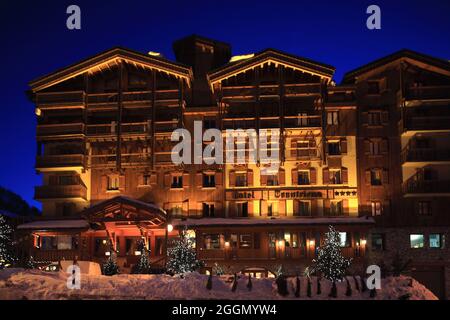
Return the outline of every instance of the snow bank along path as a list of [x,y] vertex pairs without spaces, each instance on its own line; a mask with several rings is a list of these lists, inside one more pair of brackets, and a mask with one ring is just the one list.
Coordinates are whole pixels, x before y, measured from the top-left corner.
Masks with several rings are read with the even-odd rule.
[[[11,269],[0,270],[0,299],[150,299],[212,299],[237,300],[254,299],[258,300],[287,299],[299,299],[304,300],[315,299],[321,300],[334,299],[329,297],[331,283],[326,280],[321,280],[322,293],[317,295],[316,278],[312,277],[312,298],[307,297],[307,279],[301,276],[301,292],[299,298],[294,297],[296,278],[288,278],[288,285],[289,295],[285,297],[279,296],[274,279],[252,279],[252,291],[247,288],[248,277],[239,278],[236,292],[231,291],[232,283],[228,281],[228,277],[213,277],[213,283],[211,291],[206,289],[208,276],[195,273],[187,274],[184,278],[174,277],[167,275],[131,275],[127,274],[111,276],[104,276],[82,275],[80,290],[69,290],[66,285],[68,274],[64,272],[49,273],[37,270]],[[368,290],[364,292],[358,291],[353,277],[348,277],[352,288],[352,296],[348,298],[345,294],[347,285],[345,281],[337,283],[338,299],[347,300],[382,299],[395,300],[407,296],[412,300],[438,300],[426,287],[409,277],[402,276],[397,278],[387,278],[382,280],[382,289],[378,290],[375,298],[370,298]]]

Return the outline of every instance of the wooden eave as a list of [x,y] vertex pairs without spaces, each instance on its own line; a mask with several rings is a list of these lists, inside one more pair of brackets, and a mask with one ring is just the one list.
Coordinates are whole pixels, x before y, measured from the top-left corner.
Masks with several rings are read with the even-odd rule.
[[34,80],[29,83],[32,92],[34,93],[87,72],[92,73],[104,67],[109,68],[111,64],[115,64],[122,60],[127,62],[133,65],[154,70],[165,73],[185,80],[189,87],[193,76],[191,68],[182,64],[173,62],[163,58],[148,55],[128,49],[117,47],[104,52],[87,59]]
[[274,64],[275,66],[282,65],[286,67],[313,75],[330,81],[334,73],[335,69],[334,67],[307,59],[288,54],[272,49],[268,49],[255,55],[254,57],[233,63],[231,63],[210,72],[207,75],[211,88],[214,88],[214,84],[219,83],[226,79],[247,71],[264,65],[265,64]]

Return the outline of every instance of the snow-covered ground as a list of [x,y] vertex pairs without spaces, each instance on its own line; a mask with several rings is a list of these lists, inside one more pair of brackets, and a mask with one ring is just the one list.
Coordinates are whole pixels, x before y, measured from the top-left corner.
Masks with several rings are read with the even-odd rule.
[[[109,277],[103,276],[82,275],[81,282],[81,289],[68,290],[66,283],[68,275],[63,272],[48,273],[36,270],[6,269],[0,271],[0,299],[158,299],[212,299],[239,300],[251,299],[262,300],[283,299],[334,299],[328,297],[330,290],[331,283],[325,280],[321,281],[322,294],[316,295],[316,279],[312,277],[312,298],[306,296],[307,284],[306,278],[301,277],[301,298],[294,297],[295,287],[295,278],[289,278],[288,289],[290,294],[286,297],[279,296],[274,279],[252,279],[252,291],[247,288],[247,278],[240,278],[235,292],[230,291],[232,285],[225,277],[221,278],[214,276],[211,290],[206,290],[207,276],[196,273],[188,274],[183,279],[166,275],[130,275],[126,274]],[[434,300],[438,299],[428,289],[413,279],[404,276],[396,278],[382,279],[382,289],[378,290],[375,298],[369,298],[369,291],[359,292],[352,277],[348,278],[352,288],[352,297],[346,297],[346,281],[337,284],[338,299],[351,299],[355,300],[368,299],[382,299],[395,300],[408,294],[410,300]]]

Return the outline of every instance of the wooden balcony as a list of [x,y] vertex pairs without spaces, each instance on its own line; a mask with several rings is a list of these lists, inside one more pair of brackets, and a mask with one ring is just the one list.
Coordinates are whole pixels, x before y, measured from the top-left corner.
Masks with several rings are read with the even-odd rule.
[[122,129],[122,133],[123,135],[130,134],[145,134],[149,133],[150,126],[148,122],[134,122],[132,123],[122,123],[121,127]]
[[441,162],[450,161],[450,149],[444,149],[422,148],[424,149],[406,147],[402,152],[401,156],[403,164],[410,162]]
[[450,130],[450,116],[443,114],[440,116],[436,114],[432,116],[407,116],[404,123],[403,131],[420,131],[441,130]]
[[450,85],[446,86],[431,86],[411,87],[406,89],[405,99],[406,101],[415,100],[425,101],[430,100],[450,100]]
[[175,130],[179,128],[179,122],[178,120],[160,121],[159,120],[155,122],[155,132],[166,133],[170,133]]
[[151,157],[149,153],[130,153],[126,154],[122,154],[121,157],[121,162],[123,166],[128,166],[132,167],[137,166],[147,166],[151,161]]
[[62,123],[60,124],[41,124],[37,125],[37,137],[46,137],[65,136],[80,135],[84,135],[84,123]]
[[446,193],[444,194],[450,193],[450,180],[418,180],[415,176],[405,182],[402,187],[404,195],[421,194],[439,194]]
[[76,257],[81,258],[79,250],[51,250],[35,249],[31,251],[30,255],[32,255],[34,260],[40,262],[58,262],[62,260],[73,261]]
[[328,94],[326,104],[328,106],[354,106],[356,105],[356,101],[355,88],[349,87],[330,87],[328,90]]
[[321,117],[317,115],[313,115],[311,116],[285,116],[284,119],[284,127],[287,128],[291,129],[314,128],[320,128],[321,126]]
[[90,162],[89,160],[90,167],[112,168],[117,165],[116,154],[102,154],[100,155],[91,155],[90,158]]
[[287,96],[320,96],[321,88],[321,87],[319,83],[310,83],[306,84],[285,84],[284,88],[286,97]]
[[35,200],[56,199],[77,198],[87,200],[87,187],[81,184],[77,184],[75,185],[49,185],[39,186],[35,187]]
[[71,91],[67,92],[45,92],[36,94],[36,105],[41,109],[66,109],[71,107],[75,107],[84,108],[85,104],[85,95],[84,91]]
[[67,155],[44,155],[36,157],[36,164],[35,166],[37,170],[46,169],[53,169],[57,168],[62,169],[70,167],[80,167],[80,168],[84,167],[84,154],[69,154]]

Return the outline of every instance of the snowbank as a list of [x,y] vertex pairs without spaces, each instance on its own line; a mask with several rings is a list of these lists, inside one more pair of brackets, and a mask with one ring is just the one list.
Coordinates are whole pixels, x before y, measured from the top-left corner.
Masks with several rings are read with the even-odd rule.
[[[208,299],[241,300],[250,299],[261,300],[284,299],[321,300],[334,299],[328,297],[331,284],[325,280],[321,281],[322,294],[317,295],[316,279],[312,277],[312,297],[308,298],[306,294],[307,287],[305,278],[301,278],[301,291],[300,298],[294,297],[295,278],[289,278],[288,283],[289,294],[286,298],[278,295],[274,279],[252,279],[252,291],[247,290],[247,278],[239,278],[236,292],[231,292],[232,283],[228,281],[226,277],[213,277],[212,290],[206,290],[207,276],[196,273],[189,274],[183,279],[166,275],[130,275],[126,274],[109,277],[105,276],[81,275],[81,290],[71,290],[66,287],[67,274],[63,272],[53,273],[48,273],[36,270],[7,269],[0,271],[0,299],[146,299],[150,300],[159,299]],[[356,288],[356,284],[354,278],[349,278],[353,293],[351,297],[346,297],[346,281],[337,284],[338,299],[348,300],[381,299],[395,300],[407,296],[412,300],[433,300],[437,299],[429,290],[412,278],[403,277],[382,279],[382,289],[377,291],[376,298],[369,298],[369,291],[361,292]]]

